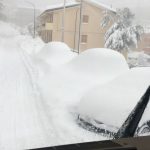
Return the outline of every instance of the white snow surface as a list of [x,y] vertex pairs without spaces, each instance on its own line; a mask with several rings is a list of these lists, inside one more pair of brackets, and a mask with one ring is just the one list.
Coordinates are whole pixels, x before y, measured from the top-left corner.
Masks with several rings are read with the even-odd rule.
[[36,58],[42,60],[42,61],[47,63],[48,64],[52,67],[55,67],[59,66],[68,62],[76,56],[77,54],[72,52],[71,49],[72,48],[69,48],[66,44],[61,42],[58,42],[54,41],[56,42],[51,42],[46,44],[36,55]]
[[87,2],[92,4],[97,5],[95,6],[102,8],[100,7],[107,9],[111,11],[116,12],[116,9],[111,7],[110,5],[107,5],[99,1],[95,0],[88,0]]
[[[41,92],[46,105],[49,110],[51,115],[51,119],[55,127],[55,133],[57,133],[57,143],[67,143],[88,141],[92,139],[92,141],[99,139],[107,139],[103,138],[99,135],[91,134],[89,137],[89,132],[81,129],[77,126],[76,121],[77,118],[76,113],[78,113],[76,109],[78,103],[81,97],[91,88],[99,84],[104,84],[120,75],[129,70],[128,66],[123,56],[117,52],[107,49],[91,49],[84,52],[69,62],[55,69],[47,71],[47,73],[39,79],[39,89]],[[102,73],[105,71],[107,73]],[[85,133],[80,133],[83,132]],[[65,134],[65,139],[64,137]]]
[[[47,107],[50,107],[52,119],[54,123],[54,126],[60,125],[56,130],[59,135],[58,140],[61,136],[61,141],[64,142],[63,136],[72,138],[74,138],[78,141],[80,141],[80,136],[77,136],[80,129],[74,129],[78,127],[75,124],[75,120],[78,116],[74,115],[78,113],[76,108],[77,108],[78,103],[83,95],[91,88],[99,84],[104,84],[120,75],[129,70],[128,66],[123,56],[117,52],[107,49],[101,49],[91,49],[84,52],[66,64],[56,69],[51,71],[41,78],[40,77],[39,84],[40,90],[43,94],[43,97],[47,104]],[[69,132],[73,135],[72,131],[75,132],[74,136],[78,137],[78,140],[75,137],[68,135]],[[86,135],[85,132],[81,137]],[[81,139],[85,141],[85,137]],[[93,141],[97,138],[93,137]],[[92,136],[86,138],[87,139],[91,138]]]
[[27,36],[23,36],[21,41],[21,45],[20,43],[22,49],[28,53],[28,54],[33,55],[37,54],[45,45],[45,43],[38,37],[37,36],[34,40],[31,36],[25,35]]
[[142,51],[139,52],[132,52],[128,53],[127,61],[130,66],[134,66],[134,67],[138,66],[145,67],[143,66],[147,67],[145,66],[150,67],[150,55],[146,54]]
[[[101,85],[97,86],[91,90],[88,91],[81,99],[81,100],[78,105],[78,111],[81,115],[90,117],[104,123],[104,124],[119,127],[122,125],[130,113],[138,102],[145,92],[150,84],[150,67],[142,67],[138,68],[134,68],[121,75],[115,79],[104,85]],[[145,121],[150,119],[148,114],[150,109],[147,108],[147,112],[148,113],[144,114],[144,119],[141,123]]]
[[[29,149],[33,148],[67,144],[99,140],[103,140],[107,138],[105,138],[89,132],[81,128],[77,125],[73,116],[71,113],[64,109],[65,107],[58,102],[57,98],[50,98],[53,96],[50,95],[49,99],[45,99],[45,96],[40,89],[38,82],[39,78],[39,71],[36,66],[32,60],[33,57],[26,52],[26,48],[22,50],[22,42],[24,41],[25,37],[19,34],[18,30],[17,30],[10,25],[2,22],[0,22],[0,134],[0,149],[7,150],[12,150]],[[7,31],[7,26],[9,34],[2,31]],[[51,85],[50,88],[51,89],[53,85]],[[55,95],[57,92],[55,90]]]
[[[31,37],[24,35],[20,35],[17,29],[12,26],[12,25],[0,22],[0,134],[0,149],[7,150],[31,149],[32,148],[52,146],[100,140],[105,140],[106,138],[83,129],[76,124],[76,113],[78,113],[78,105],[82,97],[91,89],[99,85],[103,86],[108,83],[118,78],[129,71],[128,66],[123,56],[119,53],[115,51],[107,49],[90,49],[82,53],[78,56],[71,52],[69,47],[63,43],[57,42],[53,42],[45,45],[37,39],[32,39]],[[143,70],[139,71],[139,75],[144,76],[145,80],[149,74],[148,70],[145,76],[143,74]],[[142,83],[137,80],[142,85],[141,90],[145,82]],[[7,30],[8,26],[8,33],[2,32]],[[118,87],[122,89],[122,84]]]
[[123,56],[119,53],[118,52],[107,49],[102,49],[98,48],[96,49],[91,49],[87,50],[67,63],[48,73],[40,79],[40,87],[46,97],[47,94],[47,99],[53,95],[55,98],[56,96],[59,101],[61,101],[66,104],[67,102],[72,105],[73,105],[78,101],[79,101],[82,95],[89,89],[94,86],[98,84],[103,84],[108,82],[120,75],[129,70],[128,66]]
[[[19,33],[16,29],[12,27],[13,25],[12,24],[8,25],[7,23],[3,22],[0,21],[0,28],[1,26],[0,33],[0,37],[3,38],[1,37],[8,38],[12,38],[14,36],[19,35]],[[3,40],[2,38],[1,40]]]

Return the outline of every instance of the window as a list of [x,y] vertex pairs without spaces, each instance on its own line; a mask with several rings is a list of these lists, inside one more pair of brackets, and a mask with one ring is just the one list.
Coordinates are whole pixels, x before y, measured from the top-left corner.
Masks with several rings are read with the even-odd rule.
[[41,26],[44,27],[45,27],[45,23],[42,23]]
[[48,19],[46,20],[50,23],[53,23],[53,13],[49,13],[51,14],[48,14]]
[[87,40],[88,36],[86,35],[82,35],[81,38],[81,43],[87,43]]
[[83,21],[81,22],[86,23],[90,22],[89,21],[89,16],[87,15],[83,15]]

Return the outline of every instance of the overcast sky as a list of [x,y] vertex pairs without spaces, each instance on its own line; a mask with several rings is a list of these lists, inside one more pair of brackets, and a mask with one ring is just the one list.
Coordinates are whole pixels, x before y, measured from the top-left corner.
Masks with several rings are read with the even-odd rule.
[[[112,7],[116,8],[123,7],[127,7],[131,8],[131,9],[135,14],[138,21],[149,22],[150,24],[150,0],[96,0],[108,5],[112,5]],[[16,6],[18,5],[22,5],[26,7],[30,7],[28,3],[26,2],[28,1],[32,2],[37,5],[36,6],[36,7],[40,7],[43,8],[49,5],[63,2],[63,0],[3,0],[5,3],[12,4]],[[67,0],[67,1],[71,2],[69,1],[75,1],[73,0]]]
[[150,0],[97,0],[99,1],[109,5],[113,5],[111,6],[116,8],[123,7],[128,7],[132,10],[135,15],[138,22],[147,23],[145,24],[150,24]]

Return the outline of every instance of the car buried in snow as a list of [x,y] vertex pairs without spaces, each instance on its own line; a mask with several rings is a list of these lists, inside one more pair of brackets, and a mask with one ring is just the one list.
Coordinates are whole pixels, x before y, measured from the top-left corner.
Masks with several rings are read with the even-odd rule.
[[[110,139],[114,137],[117,133],[119,129],[122,125],[133,109],[138,103],[141,98],[144,94],[148,87],[149,87],[150,83],[149,76],[150,78],[150,68],[148,67],[138,67],[140,68],[135,68],[131,69],[122,75],[121,75],[113,80],[103,85],[100,85],[94,88],[82,97],[78,105],[78,111],[79,113],[77,121],[80,126],[90,131],[109,137]],[[137,124],[135,134],[134,136],[140,136],[144,134],[146,135],[150,135],[150,120],[149,116],[150,104],[148,104],[143,115],[140,119],[140,120]]]

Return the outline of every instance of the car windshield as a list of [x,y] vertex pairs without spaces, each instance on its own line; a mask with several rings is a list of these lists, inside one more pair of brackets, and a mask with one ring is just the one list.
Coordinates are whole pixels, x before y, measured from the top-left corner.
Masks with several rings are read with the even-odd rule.
[[[0,149],[28,149],[76,143],[107,140],[117,138],[150,135],[150,121],[149,112],[150,108],[149,99],[150,73],[150,4],[148,0],[55,0],[0,0]],[[131,132],[128,130],[133,127]]]

